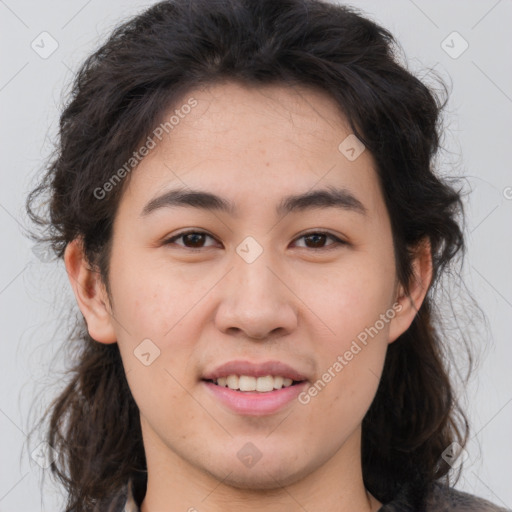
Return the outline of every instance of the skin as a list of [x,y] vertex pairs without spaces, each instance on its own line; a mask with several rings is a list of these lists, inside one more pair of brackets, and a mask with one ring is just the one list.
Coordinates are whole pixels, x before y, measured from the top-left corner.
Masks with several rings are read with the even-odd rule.
[[[108,297],[101,279],[86,265],[78,240],[68,245],[65,256],[66,270],[92,337],[100,343],[118,343],[132,393],[139,407],[148,468],[148,488],[141,512],[169,510],[228,511],[376,511],[382,505],[364,489],[361,466],[361,423],[375,395],[388,345],[409,327],[430,285],[432,265],[428,243],[418,246],[413,264],[414,276],[408,295],[397,281],[390,223],[371,154],[367,150],[351,162],[337,148],[351,132],[333,100],[320,91],[276,86],[252,88],[229,82],[190,92],[199,104],[150,152],[128,178],[114,222]],[[295,400],[276,413],[257,417],[233,413],[211,396],[200,379],[205,370],[234,359],[283,361],[305,373],[312,384],[318,380],[365,328],[371,326],[395,304],[395,317],[305,406]],[[365,206],[366,214],[327,206],[277,216],[274,209],[284,196],[330,187],[346,188]],[[180,186],[212,192],[234,202],[238,214],[183,207],[165,207],[141,217],[143,207],[160,193]],[[261,255],[250,265],[236,253],[236,247],[249,235],[264,249]],[[150,338],[161,354],[147,367],[133,353],[142,340]],[[236,453],[249,441],[261,452],[261,459],[250,468],[241,463]],[[194,246],[188,238],[165,244],[164,240],[189,228],[210,234]],[[302,235],[325,230],[347,243],[337,244],[329,237],[316,242]]]

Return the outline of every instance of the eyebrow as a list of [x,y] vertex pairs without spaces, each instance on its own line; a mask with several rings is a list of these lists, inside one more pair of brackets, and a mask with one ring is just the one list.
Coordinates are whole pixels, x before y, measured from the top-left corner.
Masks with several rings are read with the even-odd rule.
[[[336,208],[348,211],[352,211],[363,215],[367,215],[367,210],[361,202],[348,190],[344,188],[327,187],[319,190],[314,190],[301,194],[288,196],[282,199],[276,208],[276,214],[281,215],[320,208]],[[237,210],[233,202],[212,193],[199,190],[192,190],[187,188],[170,190],[151,200],[145,205],[141,213],[143,217],[161,208],[184,207],[223,212],[236,216]]]

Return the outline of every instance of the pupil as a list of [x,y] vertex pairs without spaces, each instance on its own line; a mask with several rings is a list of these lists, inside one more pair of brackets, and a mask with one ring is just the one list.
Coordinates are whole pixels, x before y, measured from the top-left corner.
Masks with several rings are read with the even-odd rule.
[[306,239],[315,239],[317,240],[312,242],[315,247],[320,246],[321,246],[323,241],[324,241],[326,235],[322,234],[314,234],[306,236]]
[[[201,243],[204,243],[204,234],[200,233],[190,233],[183,236],[186,242],[186,245],[190,245],[194,246],[201,245]],[[312,245],[315,247],[321,247],[325,241],[326,235],[322,234],[314,234],[306,236],[306,240],[312,241]]]
[[200,233],[193,233],[185,235],[186,242],[187,241],[191,241],[192,245],[201,244],[201,241],[203,241],[204,235]]

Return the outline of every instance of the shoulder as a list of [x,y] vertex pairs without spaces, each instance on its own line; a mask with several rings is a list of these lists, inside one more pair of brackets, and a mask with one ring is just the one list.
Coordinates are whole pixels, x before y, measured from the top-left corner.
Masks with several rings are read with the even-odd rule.
[[[424,502],[421,510],[427,512],[512,512],[512,509],[504,508],[496,505],[482,498],[473,495],[436,482],[432,484],[424,496]],[[417,502],[418,496],[413,496],[414,493],[411,488],[402,490],[399,494],[396,499],[382,507],[378,512],[417,512],[418,508]],[[122,495],[121,507],[116,506],[108,510],[123,512],[139,512],[139,508],[133,496],[132,487],[129,483],[123,490]]]
[[426,511],[449,512],[453,511],[460,512],[510,512],[510,509],[503,508],[492,503],[482,498],[476,496],[447,486],[439,483],[433,483],[426,497]]
[[420,510],[423,512],[512,512],[512,510],[507,508],[503,508],[482,498],[456,489],[445,484],[434,482],[426,487],[423,485],[405,485],[391,501],[382,506],[379,512],[417,512]]

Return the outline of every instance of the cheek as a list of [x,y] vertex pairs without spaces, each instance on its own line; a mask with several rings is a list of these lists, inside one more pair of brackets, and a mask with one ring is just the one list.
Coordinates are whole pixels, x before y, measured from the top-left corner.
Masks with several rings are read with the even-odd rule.
[[326,432],[327,437],[339,438],[341,428],[344,436],[348,434],[361,423],[375,396],[384,364],[387,347],[387,324],[380,330],[372,331],[375,321],[368,327],[362,327],[359,319],[355,320],[347,314],[338,324],[338,336],[329,340],[319,340],[318,346],[319,372],[317,378],[299,399],[300,403],[311,406],[312,422]]
[[154,340],[159,345],[167,339],[173,329],[177,327],[180,318],[185,317],[192,307],[194,298],[200,290],[196,286],[192,294],[188,285],[168,268],[163,268],[150,262],[144,264],[142,258],[128,257],[121,255],[117,258],[112,257],[111,289],[115,299],[114,314],[119,324],[118,331],[121,343],[128,337],[134,342],[147,338]]
[[[311,278],[308,286],[302,289],[305,295],[308,288],[311,292],[304,301],[322,322],[316,321],[315,331],[311,333],[311,339],[315,340],[315,348],[319,362],[319,375],[316,383],[307,394],[314,400],[318,400],[317,405],[342,421],[348,410],[361,420],[369,407],[377,389],[388,345],[388,335],[391,319],[395,314],[392,304],[394,281],[393,265],[364,256],[359,256],[334,272],[320,285]],[[308,396],[304,396],[304,402],[308,401]]]
[[[394,271],[380,262],[376,262],[365,255],[356,255],[337,268],[326,271],[324,275],[310,273],[301,275],[297,282],[298,295],[317,318],[315,325],[319,325],[321,332],[325,332],[325,340],[331,349],[340,349],[366,329],[374,325],[377,320],[391,308],[394,288]],[[388,326],[387,322],[384,329],[381,325],[379,330],[386,331]],[[313,339],[318,338],[318,333],[311,333]]]
[[127,376],[134,396],[140,407],[149,411],[152,406],[160,411],[162,403],[178,403],[185,398],[184,389],[191,389],[197,380],[196,369],[192,367],[195,344],[190,341],[199,339],[204,322],[198,315],[204,313],[201,300],[211,286],[209,279],[203,279],[192,286],[188,280],[184,279],[172,268],[140,263],[143,259],[119,257],[116,265],[112,265],[112,293],[116,299],[114,313],[118,342]]
[[202,424],[199,420],[204,419],[204,413],[197,404],[184,390],[190,387],[188,383],[183,381],[183,376],[177,375],[173,368],[168,369],[160,357],[148,368],[139,367],[127,372],[128,385],[141,414],[141,421],[146,424],[146,429],[155,432],[158,438],[172,445],[180,445],[180,437],[186,435],[199,436],[200,432],[196,432],[196,425]]

